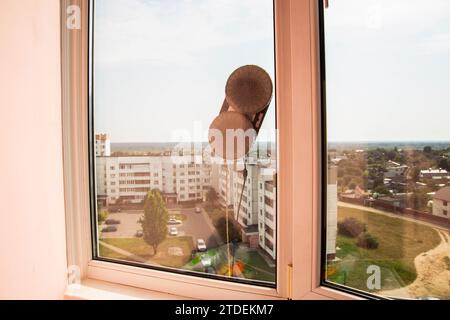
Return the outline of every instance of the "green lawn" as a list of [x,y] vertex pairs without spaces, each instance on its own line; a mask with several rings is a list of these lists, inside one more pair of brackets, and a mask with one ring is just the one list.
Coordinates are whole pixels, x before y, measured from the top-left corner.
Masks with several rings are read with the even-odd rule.
[[418,255],[435,247],[441,242],[438,234],[433,228],[416,223],[365,211],[357,209],[338,207],[338,221],[350,217],[355,218],[367,225],[368,232],[375,236],[379,242],[378,249],[370,250],[357,247],[354,239],[338,235],[337,246],[341,249],[337,251],[337,257],[343,260],[328,264],[329,280],[363,290],[367,290],[366,282],[369,275],[366,273],[368,265],[376,265],[381,268],[382,282],[382,290],[392,289],[406,286],[416,279],[416,271],[414,265],[414,258]]
[[[158,247],[158,251],[156,255],[153,254],[153,248],[149,245],[141,238],[109,238],[100,240],[109,244],[129,252],[142,258],[161,265],[178,268],[186,264],[191,258],[191,253],[194,248],[192,237],[173,237],[165,239]],[[177,256],[169,255],[168,249],[171,247],[178,247],[182,249],[183,255]],[[115,258],[114,255],[118,255],[113,250],[104,251],[103,257],[108,257]],[[116,258],[117,259],[131,260],[126,257]]]
[[237,259],[241,260],[245,265],[243,273],[246,279],[251,279],[258,280],[262,281],[275,282],[275,268],[269,266],[261,255],[256,251],[248,251],[242,254],[237,253]]
[[113,259],[124,260],[132,261],[132,259],[128,258],[128,257],[118,253],[108,248],[101,244],[99,244],[99,253],[100,257]]

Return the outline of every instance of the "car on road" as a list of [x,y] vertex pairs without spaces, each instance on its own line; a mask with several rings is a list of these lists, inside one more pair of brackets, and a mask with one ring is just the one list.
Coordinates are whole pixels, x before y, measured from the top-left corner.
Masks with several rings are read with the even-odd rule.
[[120,220],[114,219],[107,219],[105,222],[106,225],[117,225],[121,223]]
[[108,233],[109,232],[115,232],[117,231],[117,227],[113,226],[108,226],[104,228],[103,227],[102,232]]
[[174,227],[171,227],[169,230],[169,234],[172,236],[177,236],[178,234],[178,229]]
[[201,213],[201,208],[200,207],[196,207],[195,210],[196,213]]
[[138,230],[137,232],[136,230],[135,237],[139,238],[142,237],[143,237],[143,231],[142,230]]
[[197,247],[198,251],[203,252],[207,250],[206,244],[204,240],[202,239],[198,239],[197,242]]
[[181,224],[181,221],[173,218],[171,218],[168,220],[168,224],[171,225]]

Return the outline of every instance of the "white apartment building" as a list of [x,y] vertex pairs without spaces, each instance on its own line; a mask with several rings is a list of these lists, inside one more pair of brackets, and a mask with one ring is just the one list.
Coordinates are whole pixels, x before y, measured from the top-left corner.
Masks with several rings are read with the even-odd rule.
[[277,200],[276,177],[276,170],[269,168],[260,168],[258,187],[258,212],[259,216],[258,220],[259,226],[259,244],[271,257],[275,259],[276,253],[276,216]]
[[111,152],[110,145],[110,139],[109,135],[105,134],[97,134],[95,137],[95,148],[96,156],[106,156],[106,157],[110,156]]
[[336,249],[337,227],[337,205],[338,201],[337,182],[337,166],[331,165],[328,169],[327,197],[327,222],[326,253],[327,259],[331,260],[335,259],[336,255]]
[[153,189],[159,189],[165,197],[167,202],[179,202],[203,200],[211,184],[210,174],[211,164],[206,164],[201,162],[201,156],[195,156],[194,162],[191,156],[160,156],[156,157],[144,156],[132,156],[130,157],[98,157],[96,162],[97,192],[99,198],[104,197],[107,204],[115,204],[119,199],[127,203],[138,203],[143,201],[148,192]]
[[[233,207],[234,217],[241,227],[242,241],[248,243],[250,247],[256,248],[259,246],[273,258],[275,259],[276,253],[276,194],[275,169],[266,167],[267,163],[262,164],[254,159],[247,164],[247,180],[244,187],[244,179],[242,171],[242,163],[237,165],[237,169],[232,166],[226,168],[222,166],[219,181],[219,189],[220,199],[222,204],[228,203],[228,205]],[[239,209],[239,202],[242,194],[242,199]],[[228,184],[227,181],[227,169],[228,171]],[[226,194],[229,199],[224,199]]]
[[153,189],[159,189],[163,194],[167,202],[179,202],[203,200],[211,185],[211,165],[203,162],[202,156],[145,156],[124,156],[118,157],[104,156],[102,150],[110,150],[109,146],[105,146],[105,149],[99,147],[96,159],[96,165],[97,193],[98,199],[106,204],[114,204],[120,201],[127,203],[141,203],[149,191]]
[[232,167],[230,166],[219,165],[219,172],[218,189],[216,189],[219,195],[219,201],[222,206],[226,206],[230,207],[234,205],[234,195],[233,188],[235,173]]

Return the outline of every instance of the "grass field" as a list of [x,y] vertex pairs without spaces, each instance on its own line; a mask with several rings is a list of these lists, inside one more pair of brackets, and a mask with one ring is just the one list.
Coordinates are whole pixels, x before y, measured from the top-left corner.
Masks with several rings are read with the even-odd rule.
[[134,261],[126,256],[116,252],[108,248],[101,244],[99,244],[99,253],[100,257],[114,259],[130,261]]
[[[194,247],[192,237],[184,236],[186,237],[176,237],[168,238],[161,243],[158,247],[158,251],[156,255],[153,254],[153,248],[149,245],[141,238],[110,238],[102,239],[102,241],[109,244],[129,252],[146,260],[165,266],[179,268],[186,264],[191,258],[191,254]],[[104,257],[127,260],[133,260],[126,257],[124,257],[114,251],[102,246],[100,253]],[[177,247],[182,249],[182,255],[178,256],[170,255],[168,250],[172,247]]]
[[349,217],[353,217],[366,224],[369,232],[379,240],[379,247],[373,251],[357,247],[354,239],[338,235],[337,240],[337,247],[341,248],[337,252],[337,257],[342,261],[329,263],[327,268],[328,280],[363,290],[368,290],[366,283],[368,277],[367,266],[376,265],[380,267],[382,280],[382,290],[394,289],[408,285],[416,279],[416,271],[414,265],[414,258],[418,255],[435,247],[440,243],[439,235],[433,228],[409,221],[351,208],[339,207],[338,212],[338,221]]
[[237,255],[237,259],[241,260],[244,263],[245,267],[243,271],[245,278],[250,279],[258,280],[262,281],[275,282],[276,269],[269,266],[259,253],[255,251],[246,251]]

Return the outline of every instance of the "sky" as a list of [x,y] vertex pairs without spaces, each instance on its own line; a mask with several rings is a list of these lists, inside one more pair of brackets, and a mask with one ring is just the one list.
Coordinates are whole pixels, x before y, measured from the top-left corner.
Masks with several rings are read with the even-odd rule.
[[[206,141],[208,125],[218,114],[224,98],[224,87],[229,74],[238,67],[247,64],[256,64],[266,69],[274,80],[273,8],[271,0],[96,0],[95,23],[95,131],[109,133],[113,142],[157,142]],[[450,131],[447,124],[450,117],[450,0],[329,0],[329,8],[325,10],[327,93],[327,125],[328,141],[450,141]],[[275,106],[273,102],[259,139],[263,141],[273,138],[275,123]]]
[[[95,69],[95,131],[109,133],[113,142],[172,142],[207,141],[208,126],[218,114],[225,97],[225,83],[233,70],[247,64],[259,65],[269,73],[274,81],[274,52],[273,7],[272,0],[96,0],[94,61]],[[271,104],[260,135],[260,141],[269,141],[275,131],[275,103]]]
[[450,129],[448,123],[450,116],[450,0],[329,0],[330,6],[325,12],[326,61],[327,83],[327,109],[328,141],[450,141]]

